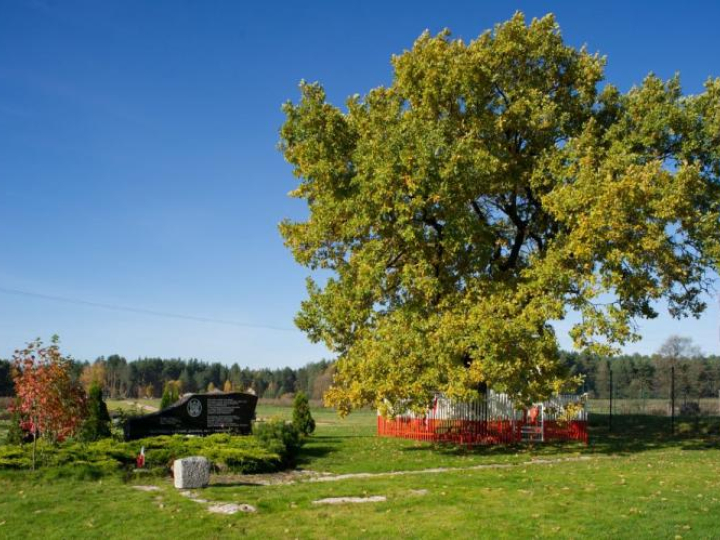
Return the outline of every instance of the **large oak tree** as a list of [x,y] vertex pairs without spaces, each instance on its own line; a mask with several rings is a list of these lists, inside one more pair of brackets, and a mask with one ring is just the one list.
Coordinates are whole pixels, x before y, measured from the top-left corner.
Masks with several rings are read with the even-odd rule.
[[287,118],[281,130],[281,148],[300,182],[290,195],[308,201],[309,219],[299,222],[283,221],[280,231],[299,264],[332,273],[324,283],[308,282],[309,295],[296,320],[298,326],[338,355],[337,373],[326,400],[344,411],[367,404],[383,407],[401,402],[422,406],[435,390],[462,397],[485,387],[505,391],[523,401],[541,398],[573,382],[559,360],[557,339],[551,323],[575,312],[581,315],[570,333],[576,346],[606,352],[636,338],[635,321],[656,316],[657,301],[664,300],[673,316],[699,315],[705,307],[702,299],[720,259],[720,79],[709,80],[700,95],[683,95],[678,77],[664,81],[652,75],[626,93],[603,81],[604,57],[565,45],[553,15],[527,23],[521,13],[468,43],[453,39],[447,31],[435,36],[424,32],[410,50],[392,58],[394,76],[391,85],[349,98],[344,109],[330,105],[320,84],[301,84],[301,100],[284,106]]

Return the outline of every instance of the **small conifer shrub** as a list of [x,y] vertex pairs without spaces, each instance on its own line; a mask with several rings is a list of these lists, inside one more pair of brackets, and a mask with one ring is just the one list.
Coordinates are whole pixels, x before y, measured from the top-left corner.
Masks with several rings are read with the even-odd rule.
[[293,425],[302,435],[307,436],[313,433],[315,429],[315,422],[311,414],[308,397],[303,391],[296,393],[293,404]]

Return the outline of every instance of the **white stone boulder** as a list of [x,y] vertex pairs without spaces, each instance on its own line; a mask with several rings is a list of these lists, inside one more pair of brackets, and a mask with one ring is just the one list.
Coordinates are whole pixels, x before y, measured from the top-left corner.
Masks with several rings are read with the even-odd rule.
[[206,487],[209,483],[210,475],[210,462],[204,457],[190,457],[179,459],[174,461],[173,472],[174,470],[174,484],[176,489],[190,489]]

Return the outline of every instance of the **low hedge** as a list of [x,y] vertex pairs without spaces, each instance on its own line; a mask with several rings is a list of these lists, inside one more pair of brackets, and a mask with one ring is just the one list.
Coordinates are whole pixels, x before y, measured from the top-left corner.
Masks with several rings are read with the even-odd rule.
[[[141,448],[145,447],[145,461],[147,469],[163,474],[168,472],[175,459],[191,456],[205,456],[218,468],[239,473],[256,473],[277,471],[284,467],[283,449],[276,445],[272,447],[253,436],[235,436],[227,434],[216,434],[205,437],[161,436],[127,442],[122,442],[109,438],[87,443],[69,441],[55,445],[38,440],[36,467],[51,470],[58,474],[80,470],[89,476],[100,476],[110,473],[132,471]],[[32,444],[0,446],[0,469],[27,469],[31,468]]]

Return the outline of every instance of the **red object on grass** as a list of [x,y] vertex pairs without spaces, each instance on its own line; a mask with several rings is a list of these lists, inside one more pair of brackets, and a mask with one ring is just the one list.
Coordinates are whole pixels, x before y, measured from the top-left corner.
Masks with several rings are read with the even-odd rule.
[[143,468],[144,468],[145,463],[145,459],[144,448],[143,446],[142,448],[136,459],[136,465],[138,469]]

